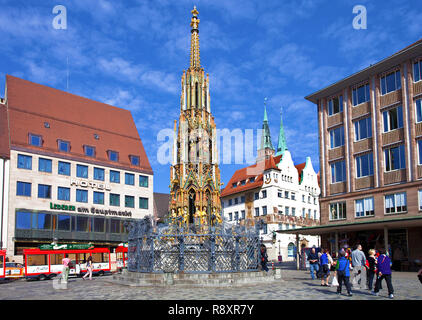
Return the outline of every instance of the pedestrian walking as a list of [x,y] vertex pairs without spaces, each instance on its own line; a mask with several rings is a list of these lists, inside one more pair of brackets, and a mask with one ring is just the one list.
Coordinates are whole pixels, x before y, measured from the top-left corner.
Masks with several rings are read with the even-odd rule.
[[337,294],[341,294],[342,289],[342,285],[344,282],[347,292],[347,296],[352,296],[350,281],[350,264],[349,260],[345,257],[346,252],[342,250],[339,253],[339,258],[337,262],[336,269],[338,280]]
[[308,259],[310,267],[310,272],[312,280],[315,280],[315,277],[314,272],[317,273],[319,269],[318,260],[319,262],[318,254],[317,256],[316,251],[314,247],[311,250],[311,251],[308,256]]
[[261,265],[262,269],[268,272],[268,268],[267,265],[268,261],[268,257],[266,247],[263,243],[261,246]]
[[365,255],[362,250],[362,246],[360,244],[355,247],[355,251],[354,249],[351,254],[353,271],[352,274],[352,285],[354,289],[363,289],[364,286],[366,286],[366,259]]
[[367,261],[368,261],[367,268],[367,276],[368,290],[373,290],[373,282],[374,278],[376,275],[376,264],[375,251],[374,249],[370,249],[368,252],[369,255]]
[[67,284],[68,280],[69,273],[71,261],[68,257],[68,254],[65,254],[65,256],[62,260],[63,269],[62,270],[62,275],[61,282]]
[[92,280],[92,256],[89,256],[86,262],[86,265],[87,271],[86,273],[82,278],[84,281],[86,277],[89,276],[89,280]]
[[380,249],[380,256],[378,257],[377,266],[377,279],[375,285],[375,289],[373,293],[374,295],[378,296],[382,280],[385,279],[387,285],[389,298],[393,299],[394,297],[394,290],[392,284],[392,277],[391,268],[390,266],[391,262],[390,258],[386,255],[386,253],[385,249]]
[[[321,275],[321,286],[329,286],[328,281],[329,283],[330,267],[330,261],[328,257],[329,255],[329,253],[327,249],[325,249],[321,255],[320,258],[320,265],[322,270]],[[330,257],[330,258],[332,262],[331,255]]]

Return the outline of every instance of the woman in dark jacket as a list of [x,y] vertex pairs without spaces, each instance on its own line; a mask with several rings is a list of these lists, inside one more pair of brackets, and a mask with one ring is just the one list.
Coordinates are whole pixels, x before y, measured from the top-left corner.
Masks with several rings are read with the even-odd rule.
[[368,261],[367,272],[368,286],[368,290],[373,290],[373,282],[376,271],[376,264],[375,251],[374,249],[370,249],[368,252],[369,255],[367,261]]

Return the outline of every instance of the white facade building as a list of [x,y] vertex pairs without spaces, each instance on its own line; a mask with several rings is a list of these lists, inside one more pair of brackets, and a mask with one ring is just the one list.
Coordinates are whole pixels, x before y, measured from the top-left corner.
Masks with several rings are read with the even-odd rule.
[[[223,191],[221,199],[223,206],[223,213],[226,221],[233,223],[248,224],[247,220],[261,220],[264,224],[260,233],[268,252],[269,260],[277,260],[280,254],[283,261],[295,260],[296,246],[296,236],[292,234],[279,234],[274,231],[300,228],[306,226],[318,225],[320,217],[319,204],[320,189],[317,174],[314,170],[310,157],[306,157],[306,162],[295,166],[290,153],[285,145],[284,130],[281,123],[278,149],[276,156],[272,147],[265,111],[262,142],[258,155],[257,164],[236,171]],[[300,246],[311,247],[320,245],[318,236],[299,236]]]

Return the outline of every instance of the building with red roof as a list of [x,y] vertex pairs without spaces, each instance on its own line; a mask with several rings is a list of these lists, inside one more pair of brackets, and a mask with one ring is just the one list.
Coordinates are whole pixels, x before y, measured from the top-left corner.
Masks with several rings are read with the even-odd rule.
[[2,246],[7,248],[8,256],[20,256],[23,249],[37,247],[42,244],[50,243],[55,239],[60,243],[71,243],[90,242],[96,246],[115,248],[119,243],[127,241],[127,232],[124,226],[125,222],[153,214],[153,172],[130,111],[92,100],[12,76],[7,75],[4,104],[0,106],[0,157],[7,156],[10,160],[8,187],[10,191],[8,209],[3,211],[2,219],[4,234]]
[[[320,191],[317,174],[313,169],[310,157],[307,157],[306,162],[294,166],[291,155],[287,147],[283,125],[281,120],[277,149],[273,148],[268,122],[267,112],[265,108],[260,148],[258,150],[257,159],[255,164],[240,169],[235,172],[221,193],[221,200],[225,220],[233,224],[238,223],[242,225],[253,225],[260,219],[263,224],[261,235],[268,251],[269,259],[277,260],[278,256],[282,257],[283,261],[294,259],[294,253],[297,246],[295,236],[284,234],[275,234],[276,230],[292,230],[303,227],[319,225],[319,197]],[[301,236],[300,247],[319,246],[319,237],[311,236],[305,237]]]

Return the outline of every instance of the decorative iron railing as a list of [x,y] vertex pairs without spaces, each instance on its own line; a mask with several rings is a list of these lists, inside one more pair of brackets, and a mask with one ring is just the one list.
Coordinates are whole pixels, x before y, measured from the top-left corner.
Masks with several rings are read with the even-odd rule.
[[135,222],[129,222],[125,225],[129,229],[128,242],[128,270],[132,272],[151,272],[156,273],[171,272],[200,273],[257,271],[261,260],[259,232],[260,225],[250,228],[238,225],[234,226],[223,224],[205,229],[192,226],[188,229],[171,224],[155,228],[152,227],[151,219],[148,217]]

